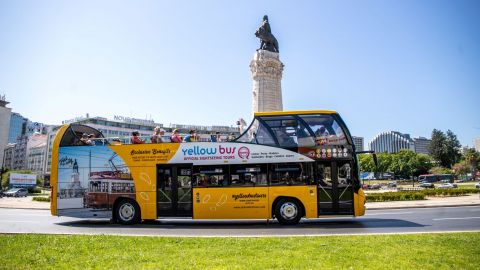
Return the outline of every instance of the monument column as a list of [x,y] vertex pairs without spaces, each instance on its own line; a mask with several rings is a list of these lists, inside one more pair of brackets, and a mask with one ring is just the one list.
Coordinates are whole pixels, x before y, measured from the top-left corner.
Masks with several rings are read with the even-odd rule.
[[277,40],[271,32],[271,28],[268,20],[268,16],[266,14],[263,18],[262,24],[255,33],[255,36],[260,39],[260,47],[256,52],[250,64],[250,68],[252,73],[253,85],[253,96],[252,109],[253,113],[267,111],[283,111],[282,97],[281,82],[284,65],[279,58],[279,46]]
[[250,68],[252,73],[253,85],[253,97],[252,108],[253,112],[272,111],[282,111],[283,109],[281,83],[282,75],[284,66],[279,57],[279,53],[265,50],[257,50],[250,64]]

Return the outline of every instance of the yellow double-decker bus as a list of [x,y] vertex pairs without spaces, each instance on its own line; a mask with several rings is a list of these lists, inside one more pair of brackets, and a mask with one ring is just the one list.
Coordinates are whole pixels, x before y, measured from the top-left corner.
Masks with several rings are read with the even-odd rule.
[[[236,140],[228,142],[201,142],[126,144],[114,143],[92,127],[75,124],[64,125],[58,131],[53,144],[51,179],[52,190],[51,215],[92,218],[110,218],[122,224],[131,224],[146,220],[176,217],[189,217],[195,219],[276,219],[282,224],[296,224],[302,218],[315,218],[334,215],[361,216],[365,213],[365,197],[360,185],[358,165],[354,144],[347,128],[340,116],[334,111],[321,110],[313,111],[257,112],[249,127]],[[95,134],[97,145],[82,145],[82,137],[84,133]]]

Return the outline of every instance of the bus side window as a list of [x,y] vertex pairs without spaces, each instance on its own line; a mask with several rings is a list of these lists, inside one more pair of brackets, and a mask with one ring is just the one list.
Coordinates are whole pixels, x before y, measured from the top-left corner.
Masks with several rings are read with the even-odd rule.
[[232,165],[230,171],[231,169],[231,186],[263,186],[267,185],[267,170],[265,164],[250,164],[246,165]]
[[320,186],[324,186],[331,187],[332,185],[331,171],[331,167],[328,165],[318,163],[317,166],[317,175],[318,183]]
[[313,169],[311,164],[305,163],[285,163],[281,164],[274,164],[270,166],[270,185],[298,185],[313,184]]

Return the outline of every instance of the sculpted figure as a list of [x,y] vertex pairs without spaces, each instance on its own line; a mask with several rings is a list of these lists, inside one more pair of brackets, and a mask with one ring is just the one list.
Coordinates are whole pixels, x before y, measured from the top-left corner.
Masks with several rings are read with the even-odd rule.
[[259,38],[261,42],[260,47],[259,49],[274,52],[279,52],[279,48],[277,40],[271,32],[270,24],[269,24],[267,15],[263,16],[263,20],[262,24],[255,33],[255,36]]

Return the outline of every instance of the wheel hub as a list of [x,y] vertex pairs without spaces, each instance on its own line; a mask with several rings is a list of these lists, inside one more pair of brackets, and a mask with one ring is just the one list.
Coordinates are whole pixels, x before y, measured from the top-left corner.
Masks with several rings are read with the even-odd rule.
[[125,221],[129,221],[134,217],[135,213],[135,209],[133,205],[129,203],[124,203],[126,204],[121,205],[119,211],[119,215],[121,219]]
[[282,205],[280,209],[280,213],[284,219],[291,220],[295,218],[297,216],[298,212],[297,206],[295,204],[288,202]]

